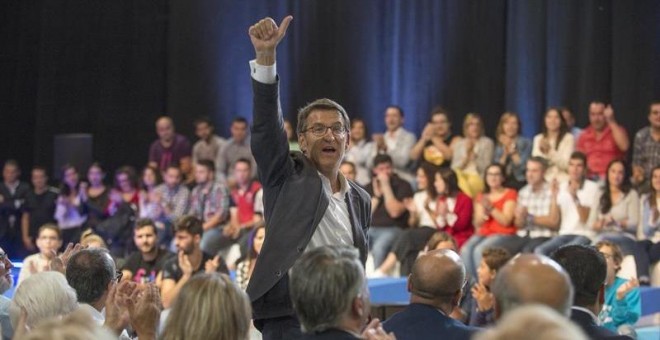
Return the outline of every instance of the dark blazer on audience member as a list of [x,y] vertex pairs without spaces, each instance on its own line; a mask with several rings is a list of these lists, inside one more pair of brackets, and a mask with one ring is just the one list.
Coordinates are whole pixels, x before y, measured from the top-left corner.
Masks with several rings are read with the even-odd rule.
[[388,333],[393,332],[398,340],[404,340],[409,339],[413,340],[434,339],[453,340],[470,339],[472,335],[480,330],[479,328],[467,326],[460,322],[451,318],[432,306],[423,304],[415,303],[411,304],[402,311],[393,315],[383,323],[383,327]]
[[591,314],[576,308],[571,308],[571,320],[581,328],[586,334],[590,339],[595,340],[605,339],[620,340],[631,340],[632,338],[625,335],[620,335],[615,333],[604,327],[598,325]]
[[[278,84],[264,84],[253,80],[254,106],[251,146],[263,188],[264,218],[266,222],[266,237],[247,289],[248,294],[252,302],[254,319],[274,318],[295,315],[290,299],[288,284],[288,271],[305,250],[325,212],[329,204],[328,198],[323,192],[320,174],[310,161],[299,151],[289,152],[289,147],[283,125],[283,120],[279,104]],[[368,249],[366,233],[371,221],[370,197],[363,189],[349,180],[349,189],[345,198],[352,226],[353,245],[358,248],[362,264],[366,262]]]
[[357,337],[352,334],[338,329],[330,329],[319,333],[303,334],[301,340],[320,340],[324,339],[331,340],[347,340],[362,339]]

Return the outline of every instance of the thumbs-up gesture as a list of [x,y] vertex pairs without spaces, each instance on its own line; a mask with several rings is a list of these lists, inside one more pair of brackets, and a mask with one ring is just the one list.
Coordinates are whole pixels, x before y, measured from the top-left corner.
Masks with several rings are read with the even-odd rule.
[[[260,65],[263,60],[270,62],[265,64],[265,66],[272,65],[276,48],[285,35],[289,25],[293,18],[292,16],[286,16],[278,27],[276,23],[272,18],[266,17],[250,27],[248,32],[253,46],[257,55],[257,61]],[[268,57],[264,59],[261,57]]]

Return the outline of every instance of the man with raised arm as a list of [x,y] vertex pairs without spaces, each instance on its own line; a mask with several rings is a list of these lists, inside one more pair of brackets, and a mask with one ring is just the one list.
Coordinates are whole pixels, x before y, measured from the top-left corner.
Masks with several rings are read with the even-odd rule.
[[302,108],[298,114],[297,134],[301,151],[289,152],[289,146],[283,126],[283,118],[279,105],[278,80],[276,70],[276,47],[283,38],[293,17],[287,16],[278,27],[271,18],[265,18],[249,28],[249,35],[256,52],[256,59],[250,62],[254,99],[251,147],[258,167],[259,179],[263,186],[264,217],[267,229],[266,238],[247,290],[252,302],[255,325],[262,333],[264,339],[292,339],[300,336],[300,324],[295,315],[290,297],[288,271],[304,252],[324,245],[348,245],[358,249],[361,262],[365,263],[368,251],[366,234],[370,221],[370,199],[367,193],[356,184],[348,180],[338,171],[350,139],[350,122],[347,114],[342,106],[328,99],[319,99]]

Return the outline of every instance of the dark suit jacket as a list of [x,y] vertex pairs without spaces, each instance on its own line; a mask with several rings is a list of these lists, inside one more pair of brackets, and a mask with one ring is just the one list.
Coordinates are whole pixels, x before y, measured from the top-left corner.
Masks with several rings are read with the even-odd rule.
[[464,324],[445,315],[433,307],[428,305],[415,303],[411,304],[402,311],[393,315],[383,323],[383,327],[388,333],[393,332],[398,340],[404,340],[409,339],[413,340],[434,339],[453,340],[470,339],[473,334],[480,329],[464,325]]
[[348,340],[361,339],[349,333],[341,330],[335,329],[330,329],[323,332],[317,333],[307,334],[303,334],[301,340],[317,340],[321,339],[334,340]]
[[[305,250],[328,206],[330,200],[323,191],[320,175],[311,162],[300,152],[290,152],[285,132],[283,128],[283,120],[279,104],[278,84],[263,84],[253,80],[254,106],[251,146],[257,165],[260,180],[263,186],[264,216],[266,223],[266,237],[247,289],[252,302],[255,319],[272,318],[294,314],[288,290],[288,271]],[[349,181],[350,187],[345,199],[351,220],[354,244],[359,250],[362,263],[366,262],[368,249],[367,238],[367,231],[371,218],[370,196],[355,183]]]
[[578,309],[572,308],[571,313],[571,320],[579,326],[586,334],[589,338],[595,340],[604,339],[631,340],[631,338],[627,336],[623,335],[619,335],[602,326],[599,326],[590,314],[584,311]]

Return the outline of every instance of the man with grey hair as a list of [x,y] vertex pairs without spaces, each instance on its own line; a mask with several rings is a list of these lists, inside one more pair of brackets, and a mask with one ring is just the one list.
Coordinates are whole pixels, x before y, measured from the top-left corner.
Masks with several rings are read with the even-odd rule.
[[555,261],[543,255],[529,254],[522,254],[515,257],[500,269],[495,279],[492,289],[495,299],[495,317],[498,319],[518,306],[530,304],[540,304],[548,306],[566,317],[570,317],[574,291],[569,277],[565,270]]
[[360,334],[368,319],[370,310],[369,295],[363,266],[359,259],[358,252],[355,248],[343,246],[323,246],[309,251],[302,256],[290,271],[290,292],[293,305],[305,333],[302,339],[360,339],[364,337],[368,339],[385,339],[389,338],[378,325],[378,321],[372,324],[364,334]]
[[252,274],[247,290],[252,302],[254,323],[265,339],[290,339],[300,337],[300,325],[293,310],[290,297],[288,271],[304,252],[326,245],[342,245],[358,248],[360,261],[365,264],[368,250],[366,233],[371,221],[371,209],[369,195],[355,183],[346,179],[338,170],[350,141],[350,122],[345,110],[340,104],[328,99],[319,99],[302,108],[298,115],[298,140],[301,151],[290,151],[283,125],[283,118],[279,104],[278,81],[276,69],[276,48],[284,36],[293,17],[287,16],[278,27],[271,18],[265,18],[249,28],[249,35],[256,53],[256,59],[250,62],[254,99],[251,147],[257,163],[258,171],[263,188],[264,219],[268,230],[260,255]]
[[411,294],[410,305],[384,322],[383,326],[386,331],[392,331],[399,340],[406,339],[434,339],[440,336],[450,339],[469,339],[479,329],[467,326],[449,316],[455,308],[459,306],[466,281],[466,270],[459,255],[452,250],[438,249],[427,253],[416,260],[408,280],[408,290]]

